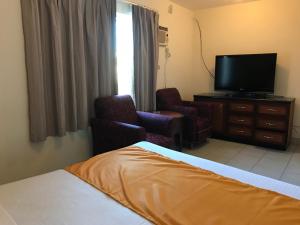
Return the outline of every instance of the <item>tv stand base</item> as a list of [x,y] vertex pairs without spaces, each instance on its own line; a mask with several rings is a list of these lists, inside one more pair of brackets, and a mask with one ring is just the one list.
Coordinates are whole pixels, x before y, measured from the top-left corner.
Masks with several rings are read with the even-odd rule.
[[291,140],[292,134],[295,99],[276,96],[268,96],[265,98],[256,95],[256,98],[247,96],[223,95],[212,93],[194,95],[194,100],[212,104],[214,109],[212,125],[213,129],[213,137],[239,142],[256,145],[281,149],[286,149],[289,145]]

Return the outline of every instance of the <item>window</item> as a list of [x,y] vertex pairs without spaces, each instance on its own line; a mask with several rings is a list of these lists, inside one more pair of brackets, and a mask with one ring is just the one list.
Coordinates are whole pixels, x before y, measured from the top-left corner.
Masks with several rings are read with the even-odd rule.
[[132,10],[131,5],[124,3],[118,2],[117,5],[116,33],[116,41],[117,53],[116,51],[117,59],[117,67],[118,89],[118,95],[124,95],[128,94],[129,95],[134,96],[133,92],[134,82],[134,69],[133,62],[134,64],[133,47],[133,35],[132,14]]

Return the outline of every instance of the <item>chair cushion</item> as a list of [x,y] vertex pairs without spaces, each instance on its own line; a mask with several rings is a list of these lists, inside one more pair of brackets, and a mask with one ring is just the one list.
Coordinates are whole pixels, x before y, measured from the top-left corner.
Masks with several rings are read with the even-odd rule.
[[210,120],[208,118],[202,117],[197,117],[196,123],[197,125],[198,130],[201,130],[206,129],[210,127]]
[[170,148],[173,146],[174,146],[174,142],[172,138],[164,136],[157,134],[151,133],[147,133],[146,136],[146,141],[165,147]]
[[122,95],[124,96],[118,95],[120,96],[114,96],[98,98],[95,102],[95,107],[96,117],[102,119],[121,122],[136,125],[138,125],[138,117],[134,103],[130,95]]

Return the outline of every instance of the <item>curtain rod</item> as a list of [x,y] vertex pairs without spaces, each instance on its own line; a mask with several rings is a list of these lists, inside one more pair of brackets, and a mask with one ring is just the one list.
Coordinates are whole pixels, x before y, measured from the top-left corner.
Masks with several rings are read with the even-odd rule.
[[151,10],[159,14],[158,10],[157,10],[153,8],[148,7],[144,5],[139,4],[128,0],[117,0],[117,1],[125,3],[132,5],[139,6],[149,10]]

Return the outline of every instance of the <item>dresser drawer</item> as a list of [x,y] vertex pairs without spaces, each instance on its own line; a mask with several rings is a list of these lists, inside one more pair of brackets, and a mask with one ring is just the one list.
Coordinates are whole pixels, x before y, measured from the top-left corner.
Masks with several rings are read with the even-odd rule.
[[271,129],[281,131],[285,131],[287,129],[287,125],[286,121],[276,120],[272,120],[259,118],[257,121],[257,127],[260,128],[267,129]]
[[282,105],[274,105],[260,104],[258,107],[258,112],[262,114],[273,115],[284,116],[288,114],[288,108],[286,106]]
[[265,143],[280,145],[284,145],[286,141],[286,135],[283,133],[278,132],[264,131],[256,131],[255,135],[255,139],[260,142]]
[[229,135],[241,137],[251,137],[252,135],[252,130],[249,128],[245,127],[241,127],[231,126],[228,131],[229,133]]
[[230,103],[230,110],[236,112],[254,112],[254,104],[246,103]]
[[253,124],[253,119],[252,117],[240,116],[231,115],[230,117],[229,115],[229,122],[232,124],[243,125],[248,126],[252,126]]

